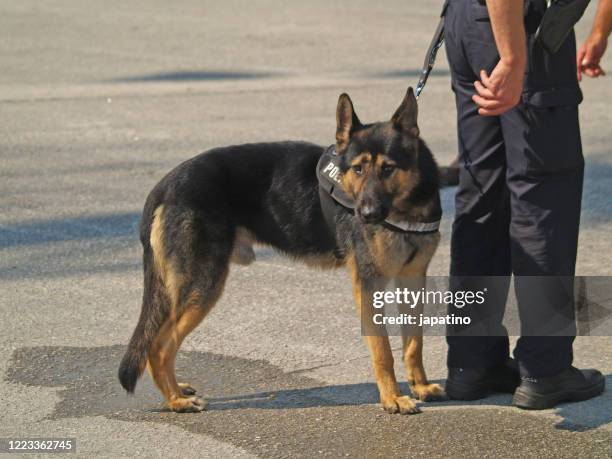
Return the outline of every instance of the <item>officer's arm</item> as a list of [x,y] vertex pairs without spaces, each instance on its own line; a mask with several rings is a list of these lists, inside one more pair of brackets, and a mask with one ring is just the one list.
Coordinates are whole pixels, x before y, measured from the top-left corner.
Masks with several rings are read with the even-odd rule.
[[479,114],[487,116],[499,115],[511,109],[519,102],[522,91],[524,74],[527,59],[526,38],[523,15],[523,0],[487,0],[487,6],[494,36],[500,60],[489,76],[485,70],[481,70],[481,81],[474,82],[477,93],[472,99],[479,107]]
[[608,37],[612,30],[612,0],[600,0],[598,6],[592,30],[589,36],[577,52],[577,66],[578,80],[581,80],[582,72],[591,77],[596,77],[606,74],[600,66],[600,61],[606,49]]
[[526,61],[526,35],[524,26],[523,1],[519,0],[487,0],[487,6],[498,52],[501,60],[505,60],[509,64],[514,64],[525,65]]
[[597,11],[593,27],[593,33],[599,34],[607,38],[612,31],[612,0],[600,0],[599,2]]

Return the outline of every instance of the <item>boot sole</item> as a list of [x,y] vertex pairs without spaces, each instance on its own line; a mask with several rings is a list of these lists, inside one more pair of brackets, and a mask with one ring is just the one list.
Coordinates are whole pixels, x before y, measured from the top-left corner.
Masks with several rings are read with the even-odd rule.
[[547,394],[543,394],[529,393],[525,391],[521,391],[520,386],[515,392],[513,400],[513,404],[522,409],[531,410],[540,410],[552,408],[558,404],[564,402],[575,402],[587,400],[603,393],[605,386],[605,381],[603,378],[591,386],[583,389],[571,391],[563,391]]

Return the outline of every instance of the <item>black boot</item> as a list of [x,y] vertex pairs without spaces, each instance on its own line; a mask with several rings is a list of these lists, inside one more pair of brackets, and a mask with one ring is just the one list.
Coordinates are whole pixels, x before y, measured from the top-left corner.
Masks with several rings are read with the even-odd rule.
[[561,402],[573,402],[586,400],[601,394],[605,387],[605,379],[599,370],[581,370],[571,367],[556,375],[543,378],[521,378],[521,383],[514,395],[513,403],[520,408],[537,410],[551,408]]
[[498,367],[490,368],[449,368],[449,374],[446,384],[446,392],[449,398],[457,400],[474,400],[486,397],[489,392],[513,393],[521,381],[515,360],[509,359],[506,363]]

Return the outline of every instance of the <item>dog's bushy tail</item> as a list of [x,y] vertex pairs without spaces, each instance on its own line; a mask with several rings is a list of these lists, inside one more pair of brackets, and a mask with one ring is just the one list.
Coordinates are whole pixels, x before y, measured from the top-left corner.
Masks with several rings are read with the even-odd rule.
[[142,309],[139,319],[119,368],[118,373],[119,380],[123,388],[129,393],[133,393],[138,379],[142,374],[146,366],[147,356],[149,350],[167,316],[162,300],[163,295],[155,294],[155,273],[152,264],[152,259],[147,260],[147,256],[152,258],[150,251],[145,249],[145,277]]
[[458,159],[455,159],[450,165],[446,166],[441,166],[438,168],[439,174],[439,183],[441,188],[457,186],[459,182],[459,164]]

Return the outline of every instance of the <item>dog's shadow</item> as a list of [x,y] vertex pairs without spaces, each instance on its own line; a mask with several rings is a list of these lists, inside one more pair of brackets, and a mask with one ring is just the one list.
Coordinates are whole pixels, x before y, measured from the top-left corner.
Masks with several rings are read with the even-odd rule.
[[[210,403],[210,410],[231,410],[251,408],[260,409],[288,409],[312,407],[363,405],[374,404],[379,402],[377,386],[373,383],[359,383],[357,384],[334,385],[276,391],[269,391],[246,395],[241,395],[209,399]],[[555,427],[559,429],[574,431],[584,431],[596,428],[612,422],[612,392],[608,391],[601,396],[583,403],[562,404],[555,408],[547,411],[526,413],[539,415],[543,413],[549,415],[553,415],[560,418]],[[425,410],[445,408],[473,407],[474,409],[492,407],[512,407],[512,394],[492,394],[484,399],[473,401],[440,400],[420,405]],[[403,394],[410,394],[409,386],[405,383],[399,383]],[[606,375],[606,388],[612,384],[612,375]],[[443,385],[443,380],[431,381]],[[520,412],[517,408],[511,408]]]
[[[15,350],[5,376],[7,382],[40,387],[59,387],[60,400],[49,415],[49,419],[84,417],[100,415],[120,419],[156,421],[163,409],[160,396],[148,376],[142,377],[135,397],[128,397],[117,382],[116,367],[125,350],[124,346],[102,347],[32,347]],[[322,385],[321,381],[305,376],[300,372],[285,372],[264,360],[251,360],[203,352],[184,351],[180,353],[177,365],[180,374],[197,388],[209,402],[209,415],[231,411],[242,412],[248,410],[285,410],[347,406],[374,405],[378,403],[378,390],[374,383]],[[612,422],[612,394],[609,389],[600,397],[584,403],[561,405],[548,413],[559,417],[556,428],[576,431],[593,429]],[[497,407],[511,405],[511,395],[496,395],[474,402],[443,401],[421,405],[426,410]],[[612,383],[612,375],[607,375],[606,382],[608,388]],[[409,387],[402,383],[402,392],[409,394]],[[378,413],[380,408],[372,406]]]

